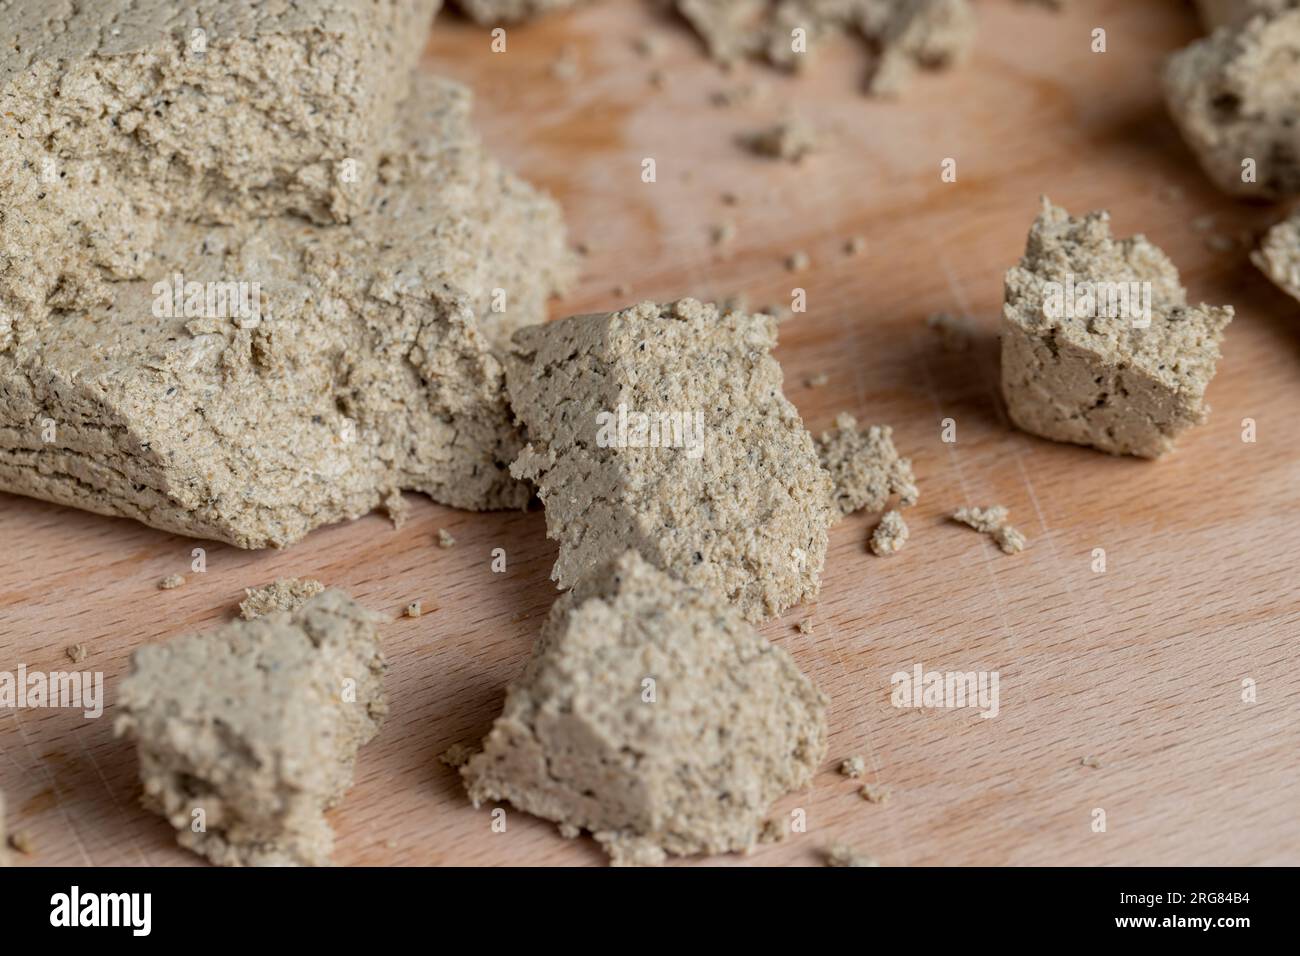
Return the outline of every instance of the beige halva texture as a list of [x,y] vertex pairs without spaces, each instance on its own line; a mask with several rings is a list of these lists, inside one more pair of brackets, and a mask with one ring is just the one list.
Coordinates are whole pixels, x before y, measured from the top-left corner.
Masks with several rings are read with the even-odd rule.
[[758,843],[769,805],[782,794],[808,785],[826,750],[825,701],[785,652],[755,633],[738,612],[707,591],[683,585],[631,552],[592,572],[554,605],[524,673],[508,689],[506,704],[479,753],[461,771],[474,804],[505,799],[520,809],[561,824],[566,833],[589,830],[617,863],[659,863],[669,854],[682,855],[744,851]]
[[352,783],[357,750],[375,736],[388,709],[381,682],[385,665],[376,634],[377,618],[340,591],[328,589],[291,612],[276,611],[252,621],[237,621],[210,633],[191,635],[137,650],[119,693],[117,731],[136,742],[146,806],[166,817],[176,829],[178,843],[220,865],[322,865],[329,862],[334,836],[322,812],[339,801]]
[[1194,0],[1203,21],[1210,31],[1222,26],[1239,26],[1258,14],[1275,14],[1284,10],[1300,7],[1300,0]]
[[[646,303],[609,315],[578,316],[518,331],[506,368],[511,404],[527,430],[529,444],[513,467],[513,474],[534,481],[545,507],[548,535],[561,543],[552,578],[566,589],[628,547],[685,583],[710,590],[737,604],[751,621],[772,615],[818,593],[831,519],[830,484],[796,409],[782,394],[782,370],[769,353],[776,343],[776,321],[769,316],[719,312],[716,307],[688,299],[667,305]],[[638,415],[646,423],[671,427],[637,431]],[[621,409],[626,412],[627,428],[620,428]]]
[[346,221],[365,210],[379,171],[379,155],[440,0],[304,0],[271,4],[246,0],[103,0],[89,3],[12,0],[0,12],[5,34],[0,61],[0,242],[6,254],[0,274],[0,310],[20,322],[65,309],[93,309],[111,300],[104,283],[143,279],[172,219],[230,224],[252,216],[292,212],[322,222]]
[[1300,300],[1300,214],[1296,214],[1272,227],[1265,236],[1259,248],[1251,254],[1252,261],[1269,279],[1290,296]]
[[1300,193],[1300,127],[1294,121],[1300,106],[1300,9],[1291,9],[1272,17],[1258,16],[1237,27],[1224,27],[1169,57],[1164,78],[1169,110],[1209,178],[1223,191],[1242,198],[1279,199]]
[[[778,67],[802,69],[815,45],[834,34],[849,33],[862,37],[874,57],[865,88],[872,94],[895,95],[907,84],[917,67],[940,68],[962,61],[972,45],[975,31],[975,16],[968,0],[676,0],[676,8],[702,37],[712,57],[724,63],[760,56]],[[803,30],[808,52],[795,51],[793,32]]]
[[322,583],[313,579],[281,578],[263,587],[245,589],[246,599],[239,604],[240,616],[245,620],[252,620],[277,611],[294,612],[313,597],[326,589]]
[[[1207,418],[1205,391],[1214,374],[1222,333],[1233,317],[1232,307],[1189,306],[1176,269],[1164,253],[1140,235],[1125,240],[1112,239],[1108,214],[1098,211],[1076,219],[1044,198],[1041,212],[1030,231],[1024,258],[1006,274],[1002,329],[1002,389],[1012,421],[1025,431],[1055,440],[1089,445],[1110,453],[1155,458],[1171,450],[1179,434]],[[1150,327],[1134,327],[1145,320],[1141,308],[1143,284],[1150,284]],[[1126,287],[1130,293],[1128,308],[1112,309],[1108,288],[1118,294]],[[1090,309],[1081,291],[1096,283],[1098,305]]]
[[832,479],[834,505],[841,515],[845,515],[861,510],[878,512],[896,495],[901,508],[917,504],[919,495],[910,460],[899,455],[892,441],[892,428],[885,426],[860,427],[852,414],[842,413],[836,417],[833,429],[823,433],[817,443],[819,460]]
[[[253,548],[291,544],[318,525],[366,514],[397,489],[421,490],[444,504],[471,509],[520,507],[530,492],[506,472],[520,445],[504,399],[502,368],[489,347],[518,325],[544,319],[546,299],[565,283],[569,264],[558,207],[487,158],[469,126],[470,96],[458,85],[424,76],[402,109],[379,159],[379,183],[367,209],[346,226],[315,225],[287,215],[219,227],[171,222],[158,239],[149,267],[138,280],[104,282],[97,271],[84,278],[98,290],[92,301],[20,316],[0,341],[0,489],[130,518],[167,530]],[[171,295],[178,274],[198,288]],[[250,284],[240,289],[225,286],[232,278]],[[157,314],[170,298],[172,313]]]

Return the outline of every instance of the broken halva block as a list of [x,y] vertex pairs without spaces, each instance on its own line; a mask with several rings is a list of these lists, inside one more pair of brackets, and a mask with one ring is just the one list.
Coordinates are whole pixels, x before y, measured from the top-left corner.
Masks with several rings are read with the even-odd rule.
[[[320,221],[343,221],[364,209],[377,175],[379,153],[441,0],[305,0],[271,4],[254,0],[107,0],[84,4],[53,4],[46,0],[11,0],[0,8],[0,25],[7,40],[0,52],[0,131],[11,150],[0,156],[51,175],[35,177],[30,189],[68,193],[67,221],[84,229],[86,241],[135,243],[147,236],[95,236],[94,224],[118,211],[168,204],[180,218],[227,222],[253,215],[293,212]],[[38,212],[49,216],[56,205],[45,199]]]
[[146,806],[166,817],[176,829],[179,844],[220,865],[327,865],[334,835],[322,812],[337,803],[352,783],[357,750],[376,735],[388,708],[381,682],[385,665],[377,640],[375,615],[357,605],[342,591],[328,589],[292,612],[276,611],[252,621],[235,621],[213,632],[184,636],[163,644],[142,647],[133,654],[131,674],[121,684],[117,733],[135,741]]
[[1221,190],[1239,197],[1278,199],[1300,193],[1300,126],[1295,121],[1300,108],[1300,8],[1271,17],[1257,16],[1238,28],[1226,27],[1170,56],[1163,78],[1169,110],[1207,175]]
[[1290,296],[1300,300],[1300,214],[1296,214],[1272,227],[1266,234],[1259,247],[1251,256],[1252,261],[1269,279]]
[[1112,239],[1107,212],[1094,212],[1076,219],[1044,198],[1041,213],[1030,230],[1024,258],[1006,274],[1002,329],[1002,390],[1012,421],[1025,431],[1055,440],[1089,445],[1111,453],[1155,458],[1171,450],[1179,434],[1207,418],[1205,391],[1215,372],[1222,334],[1234,315],[1231,307],[1189,306],[1176,269],[1164,253],[1140,235],[1122,240]]
[[755,633],[737,610],[708,592],[682,584],[630,552],[592,573],[554,605],[523,674],[509,688],[505,705],[479,753],[460,770],[474,804],[506,799],[519,809],[558,823],[568,833],[588,829],[617,863],[658,863],[666,856],[748,851],[759,841],[767,809],[775,798],[808,785],[826,751],[825,700],[785,652]]
[[548,535],[561,543],[552,578],[567,589],[629,547],[685,583],[708,589],[736,603],[751,620],[773,615],[817,593],[831,519],[830,483],[795,407],[783,396],[781,368],[769,353],[776,343],[776,321],[769,316],[720,311],[689,298],[668,306],[646,303],[609,315],[578,316],[516,332],[514,353],[507,358],[507,382],[512,406],[527,430],[529,443],[512,472],[535,482],[545,507]]
[[458,85],[423,76],[402,110],[379,160],[379,183],[367,209],[347,225],[315,225],[289,215],[220,226],[172,222],[160,233],[151,263],[137,280],[104,282],[98,273],[85,273],[71,302],[33,304],[0,327],[0,489],[136,520],[163,529],[251,548],[290,545],[318,525],[366,514],[397,489],[421,490],[444,504],[471,509],[520,507],[530,492],[506,471],[520,446],[503,392],[503,371],[490,346],[520,324],[543,320],[546,300],[565,282],[570,259],[557,206],[487,158],[469,125],[469,95]]

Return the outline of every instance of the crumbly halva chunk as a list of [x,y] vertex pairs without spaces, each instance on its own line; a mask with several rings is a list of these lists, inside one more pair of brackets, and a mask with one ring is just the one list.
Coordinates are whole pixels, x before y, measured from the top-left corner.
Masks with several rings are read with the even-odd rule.
[[[173,222],[161,236],[148,274],[138,281],[105,283],[94,304],[18,315],[0,340],[0,488],[105,514],[126,516],[165,530],[254,548],[292,544],[316,526],[366,514],[398,488],[421,491],[444,504],[470,509],[519,508],[529,499],[529,490],[507,473],[520,443],[505,400],[503,370],[490,345],[520,324],[544,319],[546,300],[565,281],[570,259],[557,206],[486,158],[469,125],[469,95],[458,85],[425,77],[404,109],[381,162],[381,181],[368,211],[346,226],[316,226],[288,216],[217,227]],[[506,311],[492,311],[493,289],[505,290]]]
[[845,844],[834,844],[824,850],[824,857],[826,865],[832,867],[878,867],[878,863],[871,857],[865,853]]
[[277,611],[294,612],[313,597],[326,589],[322,583],[313,579],[281,578],[263,587],[245,589],[246,599],[239,604],[240,614],[244,620],[252,620]]
[[1234,196],[1262,199],[1280,199],[1300,193],[1300,125],[1294,120],[1300,109],[1300,9],[1285,11],[1273,17],[1257,16],[1238,28],[1224,27],[1170,56],[1163,79],[1170,112],[1207,175],[1221,190]]
[[1002,390],[1012,422],[1025,431],[1054,440],[1089,445],[1111,453],[1156,458],[1171,450],[1179,435],[1208,416],[1204,393],[1215,372],[1221,338],[1234,313],[1231,307],[1189,306],[1177,270],[1164,253],[1140,235],[1122,240],[1112,239],[1108,214],[1101,210],[1076,219],[1044,198],[1041,212],[1030,231],[1024,258],[1006,274],[1002,329]]
[[852,414],[840,413],[836,418],[834,428],[822,434],[817,443],[819,458],[823,467],[830,475],[833,488],[833,504],[843,516],[859,510],[880,511],[895,494],[901,507],[910,507],[920,499],[910,460],[899,455],[892,441],[892,429],[888,426],[871,426],[861,429]]
[[1241,26],[1258,14],[1274,15],[1280,12],[1300,6],[1300,0],[1194,0],[1201,18],[1208,30],[1213,31],[1222,26]]
[[1296,214],[1272,227],[1266,234],[1258,249],[1251,253],[1251,260],[1269,279],[1290,296],[1300,300],[1300,214]]
[[[180,844],[220,865],[327,865],[334,835],[322,812],[338,802],[352,783],[357,750],[376,735],[388,708],[381,681],[385,665],[376,636],[376,617],[338,590],[326,590],[293,612],[276,611],[252,621],[237,621],[213,632],[190,635],[139,649],[132,655],[132,670],[121,686],[116,732],[135,741],[146,806],[170,820]],[[198,832],[192,825],[201,809],[205,828]]]
[[1009,511],[1004,505],[995,505],[987,507],[962,507],[951,515],[954,520],[990,537],[1005,554],[1013,554],[1024,550],[1028,542],[1024,535],[1009,524]]
[[552,578],[567,589],[629,547],[685,583],[709,589],[736,603],[752,621],[771,615],[817,594],[831,520],[830,483],[796,409],[782,394],[782,370],[769,353],[776,343],[776,322],[770,316],[727,313],[689,298],[667,306],[648,302],[610,315],[579,316],[519,331],[506,369],[510,400],[530,439],[511,473],[535,481],[545,509],[549,536],[561,543]]
[[666,856],[748,851],[760,840],[769,806],[777,797],[809,784],[826,750],[825,701],[785,652],[755,633],[738,612],[709,592],[681,584],[630,552],[586,578],[554,605],[524,672],[509,688],[504,708],[483,746],[461,771],[474,804],[506,799],[521,810],[594,835],[616,863],[658,863]]
[[885,557],[897,554],[905,545],[910,535],[910,531],[900,511],[891,509],[883,514],[880,521],[873,531],[869,543],[870,550],[877,556]]
[[575,6],[583,0],[454,0],[455,5],[467,16],[479,23],[486,25],[521,22],[557,10]]
[[[824,38],[843,32],[862,36],[874,58],[866,86],[869,93],[887,95],[899,92],[917,67],[941,68],[962,60],[972,45],[975,27],[973,10],[967,0],[676,0],[677,9],[704,41],[711,57],[725,64],[758,56],[784,69],[800,69],[806,64],[809,52]],[[798,28],[805,32],[806,52],[796,51],[792,33]]]
[[320,221],[344,221],[363,210],[376,177],[377,158],[397,103],[403,99],[440,0],[301,0],[276,4],[247,0],[106,0],[85,4],[52,4],[46,0],[10,0],[0,11],[6,42],[0,53],[0,128],[9,158],[28,172],[30,191],[64,192],[67,205],[44,197],[39,212],[62,211],[89,242],[143,242],[142,235],[95,236],[95,223],[165,202],[182,218],[224,222],[290,211]]

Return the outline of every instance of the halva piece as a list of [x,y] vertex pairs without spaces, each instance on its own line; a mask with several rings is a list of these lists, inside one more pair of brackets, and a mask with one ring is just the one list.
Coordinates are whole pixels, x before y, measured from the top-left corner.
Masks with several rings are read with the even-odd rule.
[[1251,260],[1269,279],[1290,296],[1300,300],[1300,214],[1296,214],[1272,227],[1266,234],[1259,248],[1252,253]]
[[385,666],[376,635],[376,617],[338,590],[327,590],[292,612],[277,611],[252,621],[237,621],[218,630],[141,648],[132,655],[132,671],[120,687],[117,732],[135,741],[146,806],[166,817],[176,829],[179,844],[220,865],[325,865],[330,859],[334,835],[322,812],[337,803],[352,783],[357,750],[376,735],[387,709],[381,678]]
[[579,316],[519,331],[506,369],[511,405],[526,428],[529,441],[512,472],[535,482],[545,507],[548,535],[561,543],[552,578],[567,589],[629,547],[685,583],[708,589],[736,603],[751,621],[772,615],[818,593],[831,519],[830,483],[796,409],[782,394],[782,370],[769,353],[776,343],[776,321],[769,316],[718,311],[717,307],[686,298],[674,304],[645,303],[610,315]]
[[1027,545],[1027,538],[1009,523],[1009,510],[1003,505],[994,505],[987,507],[962,507],[951,515],[954,520],[990,537],[1005,554],[1013,554],[1024,550]]
[[1273,200],[1300,193],[1300,126],[1295,121],[1300,108],[1300,8],[1271,17],[1257,15],[1238,28],[1225,27],[1170,56],[1163,79],[1170,112],[1207,175],[1222,190],[1234,196]]
[[319,525],[367,514],[399,488],[424,492],[443,504],[470,509],[520,508],[530,492],[507,472],[520,444],[504,396],[502,368],[490,345],[520,324],[544,319],[546,299],[564,283],[570,261],[557,205],[487,159],[469,125],[469,94],[456,84],[424,77],[403,110],[380,162],[380,182],[368,210],[346,226],[322,226],[285,216],[218,227],[174,222],[163,232],[143,278],[110,283],[86,276],[97,293],[84,303],[27,309],[0,331],[0,488],[101,513],[130,517],[158,528],[253,548],[289,545]]
[[873,531],[868,545],[874,554],[882,557],[891,556],[898,553],[907,542],[910,531],[900,511],[891,509],[883,514],[880,521]]
[[759,841],[771,801],[810,782],[826,750],[825,700],[784,651],[757,635],[737,611],[706,591],[679,583],[630,552],[588,576],[554,605],[524,672],[509,688],[504,708],[483,745],[461,772],[474,805],[501,800],[568,828],[589,830],[617,863],[658,863],[668,854],[685,855],[746,851]]
[[1223,332],[1233,317],[1232,307],[1189,306],[1176,269],[1164,253],[1140,235],[1122,240],[1112,239],[1107,212],[1094,212],[1076,219],[1044,198],[1041,213],[1030,230],[1025,255],[1006,275],[1002,328],[1002,390],[1012,422],[1025,431],[1054,440],[1089,445],[1111,453],[1155,458],[1171,450],[1179,434],[1207,418],[1205,391],[1214,374]]
[[833,489],[833,504],[843,516],[859,510],[880,511],[893,495],[897,495],[901,507],[910,507],[920,499],[910,460],[899,455],[892,441],[892,429],[888,426],[871,426],[861,429],[851,414],[839,413],[832,430],[823,433],[817,444],[820,462],[831,478]]
[[1300,6],[1300,0],[1194,0],[1206,28],[1212,31],[1222,26],[1240,26],[1255,16],[1262,13],[1271,15]]
[[874,94],[896,94],[918,66],[937,69],[962,60],[973,43],[974,15],[968,0],[676,0],[676,8],[702,38],[711,57],[727,65],[749,57],[762,57],[777,66],[788,69],[802,69],[816,45],[829,36],[846,32],[862,37],[875,59],[867,80],[867,91]]
[[[248,216],[292,212],[319,221],[345,221],[364,209],[377,175],[378,154],[442,0],[303,0],[270,4],[255,0],[103,0],[93,3],[52,3],[47,0],[11,0],[0,7],[0,133],[0,158],[21,165],[24,196],[4,196],[8,211],[32,203],[21,215],[54,227],[56,215],[101,256],[134,254],[152,238],[129,230],[137,214],[164,204],[180,218],[228,223]],[[116,221],[119,233],[105,235],[97,230]]]
[[325,590],[323,583],[313,579],[281,578],[268,585],[258,588],[245,588],[246,599],[239,604],[240,614],[244,620],[252,620],[276,611],[294,612],[317,594]]

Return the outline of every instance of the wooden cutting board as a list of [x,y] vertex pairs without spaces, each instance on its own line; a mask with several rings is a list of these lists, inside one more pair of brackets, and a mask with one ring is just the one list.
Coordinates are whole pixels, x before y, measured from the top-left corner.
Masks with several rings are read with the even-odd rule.
[[[608,2],[509,31],[506,54],[491,53],[487,31],[445,16],[435,29],[423,67],[462,79],[477,91],[477,119],[488,142],[510,167],[556,193],[586,254],[580,285],[554,314],[611,309],[643,298],[746,296],[757,309],[806,288],[809,310],[781,327],[787,393],[816,431],[842,410],[895,427],[895,442],[913,458],[923,493],[906,550],[885,561],[864,548],[874,516],[852,516],[834,529],[821,599],[765,626],[830,697],[830,753],[812,788],[779,801],[777,812],[805,811],[808,830],[749,856],[705,863],[810,864],[829,842],[847,842],[886,864],[1300,864],[1300,671],[1294,665],[1300,615],[1300,309],[1248,266],[1245,246],[1215,251],[1213,238],[1266,228],[1283,210],[1232,203],[1208,186],[1164,112],[1157,79],[1162,57],[1198,35],[1193,15],[1178,3],[1078,2],[1062,15],[1011,0],[980,0],[980,39],[969,64],[919,81],[897,102],[870,101],[857,93],[865,60],[851,42],[830,48],[797,80],[756,67],[727,74],[705,61],[687,30],[638,2]],[[251,553],[207,542],[207,570],[176,591],[157,589],[164,575],[188,572],[195,541],[33,500],[0,495],[0,669],[66,669],[65,647],[84,641],[88,668],[105,672],[110,707],[99,721],[61,710],[0,711],[0,787],[9,795],[10,827],[30,835],[33,864],[193,864],[161,819],[140,810],[133,752],[112,734],[114,691],[133,647],[229,621],[244,587],[285,575],[318,577],[395,618],[384,630],[393,713],[381,736],[362,752],[355,787],[333,814],[339,864],[595,864],[604,858],[590,840],[563,841],[552,826],[510,810],[506,833],[492,833],[488,809],[472,810],[439,752],[485,734],[555,595],[542,514],[463,514],[410,495],[414,518],[399,532],[381,515],[318,531],[289,552]],[[1042,193],[1076,212],[1106,206],[1119,236],[1142,230],[1178,263],[1193,299],[1237,306],[1211,396],[1214,416],[1167,460],[1151,464],[1043,441],[1010,429],[999,399],[996,332],[1004,270],[1016,261]],[[892,707],[890,676],[920,663],[926,670],[999,672],[1000,713],[984,720],[975,711]],[[733,141],[790,111],[825,130],[825,149],[799,166],[751,157]],[[1032,543],[1024,554],[1005,557],[979,535],[944,520],[954,507],[1003,502]],[[981,336],[970,353],[945,353],[924,320],[936,310],[969,316]],[[854,753],[893,798],[873,805],[835,767]],[[757,81],[767,93],[739,106],[717,107],[712,96]],[[654,60],[633,52],[632,40],[651,33],[665,42]],[[414,621],[396,617],[415,598],[441,608]],[[719,251],[711,229],[731,221],[736,240]],[[812,267],[792,276],[783,261],[804,250]],[[490,573],[490,551],[507,549],[508,573]],[[1107,30],[1108,53],[1090,52],[1092,28]],[[940,162],[957,159],[957,183],[940,182]],[[657,182],[641,182],[642,159],[656,159]],[[956,421],[957,443],[941,442],[942,419]],[[867,251],[846,257],[845,240],[861,235]],[[434,545],[439,527],[458,539],[450,551]],[[1254,419],[1258,441],[1242,442],[1244,418]]]

